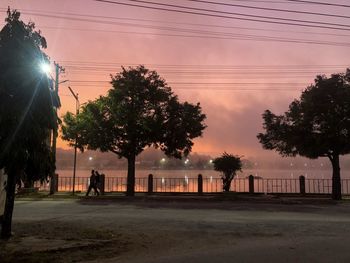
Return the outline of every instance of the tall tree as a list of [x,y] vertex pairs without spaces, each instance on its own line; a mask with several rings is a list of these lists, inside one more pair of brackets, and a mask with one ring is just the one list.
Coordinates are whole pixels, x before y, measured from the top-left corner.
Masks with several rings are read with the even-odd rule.
[[40,65],[44,62],[48,62],[48,57],[40,50],[46,47],[46,41],[35,29],[34,23],[25,24],[21,21],[19,12],[9,10],[5,25],[0,32],[0,152],[0,169],[3,169],[8,176],[6,203],[2,226],[1,237],[8,238],[11,234],[12,212],[13,212],[16,180],[26,172],[26,176],[31,180],[45,178],[54,167],[49,143],[50,133],[55,124],[55,115],[53,114],[50,81],[47,75],[40,70]]
[[112,77],[111,83],[113,87],[109,90],[108,94],[86,104],[77,117],[68,112],[64,117],[63,134],[63,139],[68,140],[73,146],[77,135],[78,147],[82,150],[86,147],[93,150],[109,151],[128,160],[127,189],[127,195],[134,195],[135,175],[135,158],[147,147],[153,146],[164,151],[166,155],[179,158],[190,153],[193,144],[192,140],[201,135],[205,127],[204,122],[205,116],[201,111],[199,103],[195,105],[186,102],[181,104],[166,83],[155,71],[150,71],[143,66],[139,66],[135,68],[122,68],[121,72]]
[[222,156],[214,159],[213,162],[214,166],[214,170],[222,172],[222,176],[221,176],[223,183],[223,191],[226,192],[230,191],[230,189],[231,183],[238,170],[239,171],[241,171],[242,166],[242,162],[240,157],[225,152]]
[[289,110],[282,115],[276,115],[267,109],[263,115],[265,133],[258,134],[258,139],[265,149],[274,149],[283,156],[294,156],[298,155],[313,159],[320,157],[328,157],[333,167],[332,186],[332,198],[336,200],[341,199],[341,186],[339,156],[350,153],[350,72],[348,68],[345,74],[333,74],[329,79],[325,76],[317,76],[314,83],[303,91],[299,100],[295,100],[289,105]]

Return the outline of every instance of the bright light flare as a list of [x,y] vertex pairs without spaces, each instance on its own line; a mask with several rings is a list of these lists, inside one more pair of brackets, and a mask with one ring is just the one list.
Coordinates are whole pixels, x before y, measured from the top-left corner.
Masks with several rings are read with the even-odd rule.
[[40,66],[41,71],[46,74],[49,74],[51,72],[51,68],[50,64],[46,63],[41,63]]

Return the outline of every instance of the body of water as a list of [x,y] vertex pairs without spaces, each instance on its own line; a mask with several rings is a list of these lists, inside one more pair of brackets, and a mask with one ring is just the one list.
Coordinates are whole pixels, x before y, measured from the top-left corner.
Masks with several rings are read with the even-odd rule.
[[[280,179],[297,179],[300,175],[304,175],[307,179],[330,179],[332,176],[332,170],[257,170],[259,169],[251,170],[247,169],[237,173],[236,178],[244,178],[250,175],[252,175],[266,179],[273,179],[277,178]],[[141,178],[146,177],[150,174],[152,174],[157,178],[197,178],[198,174],[202,174],[204,178],[220,178],[220,173],[213,170],[150,170],[136,170],[136,178]],[[99,170],[100,173],[104,173],[108,177],[127,177],[127,170]],[[73,177],[73,170],[56,170],[60,177]],[[76,177],[90,177],[90,170],[76,170]],[[341,172],[341,176],[344,180],[350,178],[350,170],[342,170]]]

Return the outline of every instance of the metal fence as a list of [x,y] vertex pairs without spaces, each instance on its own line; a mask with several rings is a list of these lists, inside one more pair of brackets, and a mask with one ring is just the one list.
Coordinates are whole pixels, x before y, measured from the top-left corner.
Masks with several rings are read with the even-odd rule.
[[[253,184],[253,193],[263,193],[267,194],[280,193],[301,193],[301,184],[299,179],[274,179],[256,178],[250,183],[248,178],[234,178],[231,184],[231,191],[243,193],[249,192],[251,186],[248,184]],[[198,178],[167,178],[152,178],[152,192],[159,193],[197,193],[199,189],[199,182]],[[305,193],[316,194],[331,194],[332,190],[332,179],[305,179]],[[105,177],[104,192],[126,192],[127,181],[125,177]],[[211,177],[202,179],[202,188],[204,193],[213,193],[222,192],[222,182],[221,178],[216,178]],[[71,177],[59,177],[57,188],[58,192],[71,192],[73,189],[73,181]],[[149,177],[135,178],[135,192],[149,192]],[[89,184],[89,178],[85,177],[77,177],[75,183],[75,191],[87,192]],[[342,194],[346,195],[350,195],[350,179],[341,179],[342,189]],[[38,183],[34,184],[40,190],[49,191],[49,183]]]

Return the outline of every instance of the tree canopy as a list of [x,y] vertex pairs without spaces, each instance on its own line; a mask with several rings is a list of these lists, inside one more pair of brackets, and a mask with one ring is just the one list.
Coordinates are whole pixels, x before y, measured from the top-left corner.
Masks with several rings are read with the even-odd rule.
[[265,133],[258,134],[258,139],[265,149],[275,150],[283,156],[293,156],[298,155],[314,159],[320,157],[328,157],[332,163],[333,169],[333,184],[332,195],[334,199],[341,199],[341,194],[339,156],[350,153],[350,72],[348,68],[345,74],[333,74],[329,79],[325,76],[317,76],[314,83],[303,91],[299,100],[295,100],[289,105],[289,110],[282,115],[276,115],[267,109],[263,115]]
[[217,158],[213,160],[214,168],[214,170],[221,172],[222,172],[223,188],[224,191],[226,192],[230,190],[231,182],[238,171],[241,171],[242,165],[241,157],[230,154],[229,154],[225,152],[222,156]]
[[122,68],[121,72],[112,77],[111,83],[112,87],[106,96],[102,96],[94,101],[90,101],[82,107],[77,117],[68,112],[64,117],[64,124],[62,128],[63,139],[69,141],[71,145],[75,145],[77,137],[77,145],[81,150],[88,149],[113,152],[121,158],[125,157],[128,161],[128,176],[127,193],[133,195],[134,191],[135,169],[135,157],[147,147],[153,146],[162,150],[166,155],[180,158],[191,151],[193,144],[193,139],[201,135],[206,126],[204,124],[205,116],[201,111],[200,103],[194,105],[188,102],[180,103],[177,96],[173,94],[165,80],[160,77],[156,71],[151,71],[142,66],[134,68]]
[[45,178],[54,167],[49,141],[51,129],[55,127],[55,116],[52,108],[51,89],[50,91],[51,81],[47,75],[40,71],[40,65],[44,62],[48,63],[48,57],[42,52],[42,48],[46,48],[46,41],[35,28],[34,23],[25,24],[20,19],[20,12],[8,10],[8,15],[5,25],[0,32],[0,156],[0,169],[4,169],[8,176],[7,198],[2,232],[2,237],[8,237],[11,232],[11,222],[16,178],[26,173],[27,177],[32,180]]

